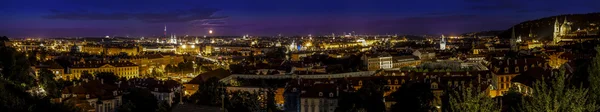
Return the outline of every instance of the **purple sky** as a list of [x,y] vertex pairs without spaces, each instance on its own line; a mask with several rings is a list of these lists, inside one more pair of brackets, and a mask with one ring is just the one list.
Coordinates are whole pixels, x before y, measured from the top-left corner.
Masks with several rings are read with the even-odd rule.
[[58,0],[2,0],[0,4],[0,35],[5,35],[11,37],[50,37],[73,36],[128,36],[132,37],[145,36],[163,36],[163,26],[167,25],[169,34],[174,33],[178,35],[207,35],[208,29],[212,29],[215,35],[255,35],[270,36],[279,34],[288,35],[313,35],[349,32],[354,31],[361,34],[456,34],[475,31],[498,30],[503,30],[523,21],[561,14],[588,13],[600,11],[600,1],[596,0],[344,0],[200,0]]

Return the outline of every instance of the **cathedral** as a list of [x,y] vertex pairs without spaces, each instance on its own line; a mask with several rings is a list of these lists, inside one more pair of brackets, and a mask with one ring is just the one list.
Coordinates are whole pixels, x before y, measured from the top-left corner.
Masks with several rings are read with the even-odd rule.
[[552,44],[559,45],[560,43],[564,44],[567,43],[580,42],[589,40],[593,40],[597,39],[598,32],[598,28],[586,28],[582,29],[578,28],[577,30],[573,31],[572,28],[572,23],[568,21],[566,17],[565,16],[564,22],[560,23],[558,18],[555,19],[553,35],[553,39]]
[[571,29],[571,23],[568,22],[566,17],[565,17],[564,21],[561,25],[559,22],[558,18],[555,19],[553,35],[553,43],[556,44],[561,41],[561,37],[567,36]]

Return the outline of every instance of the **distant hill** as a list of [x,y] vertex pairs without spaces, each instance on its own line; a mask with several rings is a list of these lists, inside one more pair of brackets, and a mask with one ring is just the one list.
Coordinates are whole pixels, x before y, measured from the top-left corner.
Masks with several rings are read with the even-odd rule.
[[465,33],[458,36],[465,37],[481,36],[496,36],[504,32],[505,31],[501,30],[499,31],[489,31],[473,32]]
[[[522,36],[522,38],[527,40],[531,39],[546,40],[552,40],[552,35],[555,21],[558,17],[559,23],[563,23],[565,18],[572,23],[571,27],[573,31],[579,28],[583,28],[581,29],[592,27],[598,27],[600,24],[600,13],[589,13],[587,14],[570,14],[562,15],[547,17],[535,20],[526,21],[518,24],[514,26],[516,36]],[[512,29],[508,27],[508,29],[499,34],[499,38],[507,39],[511,37]],[[532,38],[528,38],[530,31],[535,36]]]

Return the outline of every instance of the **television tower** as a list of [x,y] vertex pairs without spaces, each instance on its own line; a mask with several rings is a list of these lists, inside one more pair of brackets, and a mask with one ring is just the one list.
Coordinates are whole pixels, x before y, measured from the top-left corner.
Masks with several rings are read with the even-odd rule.
[[164,30],[164,36],[166,37],[167,28],[165,23]]

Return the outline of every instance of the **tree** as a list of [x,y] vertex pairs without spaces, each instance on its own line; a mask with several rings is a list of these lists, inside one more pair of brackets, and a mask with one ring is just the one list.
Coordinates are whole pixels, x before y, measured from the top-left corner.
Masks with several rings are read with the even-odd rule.
[[97,73],[95,77],[98,79],[102,79],[104,83],[113,83],[117,81],[120,78],[113,73],[111,72],[99,72],[101,73]]
[[197,92],[191,96],[190,97],[191,100],[199,104],[216,106],[220,104],[221,104],[221,95],[224,95],[225,90],[224,89],[224,84],[220,83],[218,78],[212,77],[201,83]]
[[80,78],[83,79],[85,79],[92,80],[94,77],[92,74],[87,71],[83,71],[81,74]]
[[159,71],[160,70],[154,69],[153,69],[151,74],[149,75],[152,77],[161,77],[165,75],[164,73]]
[[588,78],[590,90],[590,99],[594,100],[596,103],[600,103],[600,47],[596,47],[596,51],[597,51],[596,55],[592,60],[590,65],[588,69],[589,76]]
[[531,94],[528,100],[524,100],[524,104],[521,111],[530,112],[544,111],[547,112],[581,112],[596,111],[599,107],[594,100],[588,100],[588,89],[580,87],[571,87],[566,84],[566,77],[562,69],[561,72],[552,76],[544,78],[533,83],[533,85]]
[[[158,101],[154,95],[147,89],[144,89],[134,88],[129,90],[129,94],[127,94],[123,95],[123,102],[125,102],[122,108],[118,109],[119,110],[130,110],[134,112],[152,112],[157,111],[158,107],[159,106]],[[129,103],[131,104],[126,104]]]
[[259,104],[258,95],[247,91],[233,91],[235,92],[231,92],[230,95],[231,97],[225,99],[229,99],[225,101],[227,111],[238,112],[249,112],[258,111],[259,109]]
[[136,108],[133,102],[132,104],[132,101],[128,100],[127,101],[123,101],[123,105],[119,106],[117,109],[118,112],[134,112],[134,110],[132,110]]
[[429,83],[417,82],[412,82],[408,83],[405,83],[395,92],[390,95],[395,99],[396,103],[391,107],[391,111],[395,112],[399,111],[418,112],[425,112],[430,111],[433,109],[433,105],[432,105],[435,98],[431,89],[429,88],[431,87]]
[[0,64],[2,64],[2,77],[6,78],[24,88],[28,88],[34,86],[34,74],[32,74],[30,64],[25,54],[18,52],[13,48],[2,46],[0,46],[0,58]]
[[384,92],[388,91],[385,85],[385,82],[381,79],[376,79],[368,81],[356,92],[358,93],[358,97],[361,98],[362,102],[362,108],[370,112],[382,112],[386,110],[385,108],[384,97]]
[[46,92],[47,90],[47,95],[53,98],[55,98],[60,97],[62,88],[59,88],[58,83],[55,79],[54,80],[55,76],[53,72],[47,69],[41,69],[38,74],[39,74],[39,79],[38,77],[39,83],[39,84]]
[[448,105],[447,111],[454,112],[500,112],[500,108],[497,103],[497,102],[492,99],[492,98],[488,96],[487,92],[481,90],[479,86],[474,86],[476,87],[470,86],[472,87],[459,87],[454,91],[449,90],[446,95],[449,97],[449,102],[448,100],[447,107]]
[[509,88],[509,91],[501,97],[502,101],[502,109],[503,111],[512,112],[518,112],[520,111],[523,104],[523,99],[526,98],[524,95],[518,92],[516,87],[511,87],[513,88]]

